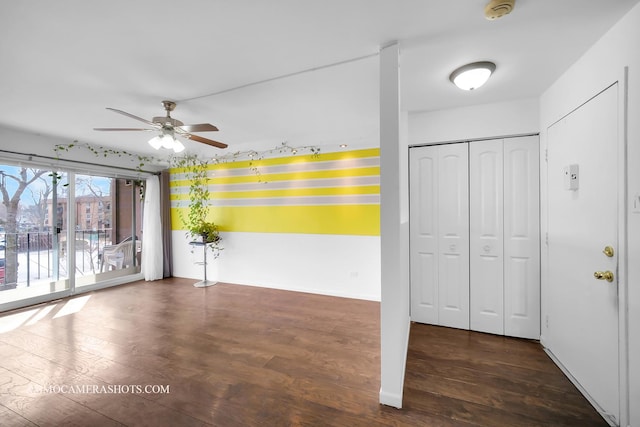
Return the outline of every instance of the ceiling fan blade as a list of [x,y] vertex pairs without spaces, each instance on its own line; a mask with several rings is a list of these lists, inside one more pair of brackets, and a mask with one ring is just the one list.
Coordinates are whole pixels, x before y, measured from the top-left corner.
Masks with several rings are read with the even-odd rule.
[[95,131],[157,131],[154,129],[134,128],[133,128],[94,128]]
[[156,128],[160,127],[159,126],[159,125],[151,121],[145,119],[126,112],[124,111],[108,107],[105,108],[107,109],[117,113],[121,114],[139,121],[143,122]]
[[228,146],[227,144],[209,139],[201,137],[196,135],[188,134],[186,134],[182,135],[186,138],[199,142],[212,146],[219,148],[227,148]]
[[180,128],[186,132],[199,132],[216,131],[220,130],[217,127],[211,124],[205,123],[200,124],[182,125],[181,124]]

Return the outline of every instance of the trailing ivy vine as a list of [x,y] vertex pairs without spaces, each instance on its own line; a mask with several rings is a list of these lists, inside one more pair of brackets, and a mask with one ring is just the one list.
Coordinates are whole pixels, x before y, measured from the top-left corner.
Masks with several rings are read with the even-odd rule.
[[[287,154],[294,155],[305,152],[311,153],[313,157],[319,157],[320,153],[320,148],[316,146],[308,146],[292,147],[286,142],[282,142],[280,145],[268,150],[259,151],[253,150],[240,151],[207,157],[198,156],[198,162],[203,165],[216,164],[237,161],[244,159],[248,159],[248,166],[258,177],[262,176],[255,162],[276,154]],[[81,143],[76,140],[68,144],[56,144],[53,148],[57,158],[61,159],[63,153],[69,152],[73,149],[83,149],[88,151],[97,157],[109,157],[113,156],[121,158],[123,157],[128,158],[133,162],[137,171],[142,172],[144,167],[149,164],[158,164],[166,162],[166,160],[158,157],[125,151],[102,146],[96,146],[86,143]],[[170,155],[169,160],[172,167],[180,167],[187,162],[194,162],[191,158],[196,156],[189,154],[182,155]]]
[[208,202],[210,198],[208,168],[208,163],[195,155],[184,155],[172,159],[172,166],[179,169],[189,183],[189,204],[186,216],[182,209],[178,209],[178,215],[181,221],[187,228],[187,237],[203,243],[212,250],[215,259],[222,249],[220,242],[221,240],[218,226],[212,221],[207,221],[208,207]]
[[[320,157],[320,148],[316,146],[291,147],[287,142],[284,142],[272,149],[261,151],[252,150],[240,151],[213,156],[208,158],[192,154],[173,155],[168,158],[171,167],[180,169],[189,183],[189,203],[186,215],[182,209],[178,209],[178,216],[187,229],[187,237],[204,242],[216,258],[222,249],[218,226],[212,221],[207,221],[208,205],[210,197],[209,186],[209,165],[231,162],[246,159],[248,167],[256,176],[259,182],[267,183],[263,180],[257,161],[278,154],[284,154],[295,155],[299,153],[310,153],[315,158]],[[57,158],[61,158],[62,154],[78,148],[87,150],[97,157],[127,157],[133,162],[137,171],[142,172],[146,164],[159,164],[167,161],[157,157],[132,153],[125,150],[121,150],[74,141],[69,144],[57,144],[53,148]]]
[[61,153],[68,152],[72,149],[77,148],[85,149],[93,154],[97,157],[128,157],[135,165],[135,169],[141,172],[145,164],[154,163],[158,161],[159,159],[152,156],[149,156],[136,153],[132,153],[125,150],[119,150],[101,146],[95,146],[85,143],[79,143],[77,140],[72,143],[66,144],[56,144],[53,148],[57,158],[61,158]]

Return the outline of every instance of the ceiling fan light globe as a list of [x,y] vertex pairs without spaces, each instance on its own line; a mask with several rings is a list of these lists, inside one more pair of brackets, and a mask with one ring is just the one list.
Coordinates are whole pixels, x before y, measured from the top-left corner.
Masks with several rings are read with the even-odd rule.
[[183,144],[177,139],[175,139],[173,146],[173,150],[175,153],[179,153],[183,151],[184,151],[185,148]]
[[175,141],[173,137],[169,135],[163,135],[161,138],[161,142],[162,148],[169,149],[173,149],[174,143]]
[[157,150],[161,148],[162,146],[162,141],[160,136],[156,136],[151,139],[148,142],[150,146]]

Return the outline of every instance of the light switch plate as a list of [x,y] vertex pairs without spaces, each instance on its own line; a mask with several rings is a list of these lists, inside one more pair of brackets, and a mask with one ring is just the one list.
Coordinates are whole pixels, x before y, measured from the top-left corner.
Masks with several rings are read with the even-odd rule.
[[579,164],[570,164],[572,165],[565,166],[563,171],[564,173],[564,186],[565,190],[578,190],[579,186]]

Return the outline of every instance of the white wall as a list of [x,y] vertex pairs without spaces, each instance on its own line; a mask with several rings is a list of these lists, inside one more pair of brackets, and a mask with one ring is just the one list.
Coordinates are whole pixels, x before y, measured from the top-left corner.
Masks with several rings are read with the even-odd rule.
[[539,129],[539,104],[537,99],[527,99],[522,100],[435,111],[409,114],[409,144],[414,145],[506,136],[537,133]]
[[[640,170],[637,166],[640,161],[640,84],[640,52],[637,47],[640,36],[640,5],[637,5],[541,96],[541,146],[546,146],[546,130],[548,126],[612,83],[623,77],[623,68],[629,66],[627,145],[628,184],[627,199],[630,207],[633,196],[640,194]],[[628,247],[627,251],[628,267],[626,281],[628,292],[628,322],[630,414],[627,425],[640,426],[640,326],[640,214],[631,212],[627,207],[628,233],[627,239]],[[621,282],[625,282],[625,272],[620,270],[619,275]],[[621,414],[621,421],[625,421],[625,414]],[[543,315],[546,307],[543,299]],[[543,280],[543,294],[545,284]]]
[[[240,284],[379,301],[380,297],[380,238],[376,236],[359,236],[314,234],[221,232],[223,249],[217,261],[208,257],[207,278],[211,280]],[[202,280],[204,272],[203,267],[195,264],[203,259],[202,248],[198,247],[194,249],[189,245],[184,231],[173,231],[173,252],[174,276]]]

